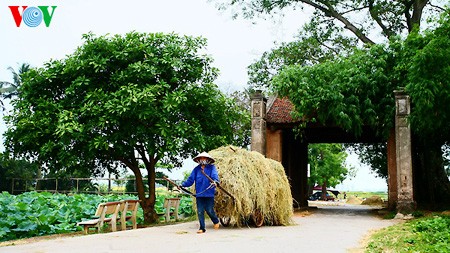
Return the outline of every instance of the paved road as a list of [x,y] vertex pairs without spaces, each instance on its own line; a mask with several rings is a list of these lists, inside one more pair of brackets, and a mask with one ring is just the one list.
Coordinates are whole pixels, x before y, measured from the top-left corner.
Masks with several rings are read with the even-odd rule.
[[371,214],[371,207],[361,206],[345,205],[341,206],[321,206],[310,215],[304,216],[297,213],[294,217],[295,225],[289,226],[250,228],[228,228],[222,227],[218,230],[212,229],[212,224],[208,225],[206,234],[196,234],[198,226],[196,221],[172,225],[131,230],[82,236],[67,237],[49,240],[44,240],[26,244],[0,247],[0,252],[17,253],[55,253],[59,252],[70,253],[114,253],[129,252],[138,253],[142,252],[195,253],[205,252],[212,253],[222,252],[227,253],[234,253],[247,252],[251,253],[268,252],[310,252],[319,253],[323,252],[332,253],[355,251],[363,237],[373,230],[392,225],[397,221],[380,219]]

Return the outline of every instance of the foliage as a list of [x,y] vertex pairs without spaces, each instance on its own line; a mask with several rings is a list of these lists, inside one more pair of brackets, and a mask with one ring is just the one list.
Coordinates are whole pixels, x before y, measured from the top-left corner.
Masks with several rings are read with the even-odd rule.
[[[36,178],[37,173],[38,169],[37,165],[21,159],[21,160],[10,159],[2,153],[0,153],[0,191],[11,191],[12,187],[12,179],[15,178],[28,179],[32,179]],[[14,188],[19,189],[25,189],[25,185],[19,181],[14,181]]]
[[369,126],[376,130],[379,135],[387,136],[394,122],[392,121],[395,111],[394,97],[392,92],[398,85],[393,75],[393,56],[383,45],[376,45],[366,50],[357,50],[349,57],[323,63],[318,65],[301,67],[297,66],[286,67],[281,73],[274,78],[274,85],[279,92],[280,96],[288,96],[296,109],[292,116],[303,120],[303,124],[310,122],[317,122],[325,125],[330,124],[338,125],[347,131],[351,131],[357,135],[361,134],[363,125]]
[[234,102],[236,106],[236,110],[240,111],[239,118],[235,120],[233,127],[235,134],[233,143],[240,144],[241,147],[247,147],[251,142],[251,117],[250,110],[251,112],[250,90],[245,90],[243,91],[235,91],[228,95]]
[[310,177],[308,178],[310,186],[318,185],[328,187],[334,187],[343,181],[346,177],[348,173],[348,168],[345,167],[345,162],[347,155],[344,148],[342,144],[309,144],[308,147],[308,159],[310,167]]
[[356,42],[350,38],[345,38],[334,30],[330,30],[318,29],[318,24],[312,22],[305,25],[292,42],[285,42],[270,51],[264,52],[260,58],[248,67],[249,81],[250,89],[266,89],[271,90],[271,85],[273,76],[280,72],[284,67],[292,65],[309,66],[313,65],[333,59],[340,55],[347,55],[356,44]]
[[[69,195],[31,192],[27,192],[20,195],[12,195],[5,192],[0,194],[0,241],[4,241],[30,237],[70,232],[81,231],[83,227],[77,227],[76,223],[84,219],[89,219],[93,217],[99,203],[127,199],[136,199],[136,197],[131,195],[107,195],[103,196],[97,195],[79,194]],[[192,199],[189,197],[182,197],[179,212],[188,216],[193,215],[192,206]],[[164,213],[163,203],[164,199],[167,195],[163,194],[158,194],[156,207],[158,213]],[[143,224],[143,212],[139,207],[137,217],[138,217],[137,224]]]
[[[245,18],[253,19],[257,16],[267,18],[283,13],[287,10],[294,10],[302,16],[302,12],[313,13],[309,21],[302,27],[298,36],[293,42],[285,43],[263,54],[259,60],[249,66],[250,88],[276,90],[272,84],[272,77],[278,74],[289,66],[306,66],[323,63],[339,56],[346,56],[357,46],[379,43],[385,43],[399,37],[405,38],[407,34],[414,33],[435,25],[435,19],[440,14],[448,13],[448,1],[415,0],[411,1],[392,1],[388,2],[381,0],[369,1],[365,0],[351,1],[346,0],[342,1],[317,0],[309,1],[240,0],[236,1],[216,0],[218,8],[223,10],[227,9],[232,11],[234,17],[241,15]],[[419,81],[423,82],[423,86],[414,86],[418,89],[408,89],[409,92],[415,93],[421,97],[418,101],[422,109],[429,112],[420,114],[432,118],[439,118],[439,123],[448,122],[446,118],[436,114],[432,105],[445,104],[447,99],[440,99],[447,96],[438,92],[442,89],[435,85],[438,80],[449,80],[446,76],[439,75],[432,81],[436,71],[445,69],[446,64],[440,66],[441,60],[437,60],[432,64],[428,64],[432,60],[438,58],[448,62],[448,34],[428,46],[428,51],[418,54],[414,61],[416,65],[411,68],[419,70],[427,67],[429,71],[419,71],[406,77],[405,73],[396,77],[402,81],[408,78],[415,83]],[[354,149],[359,149],[360,158],[371,165],[378,175],[386,178],[387,170],[384,155],[371,159],[373,153],[378,154],[384,148],[383,144],[379,145],[355,145]],[[414,115],[410,118],[423,126],[427,133],[436,131],[427,127],[430,121],[423,121]],[[411,62],[411,55],[404,57],[404,71],[407,72]],[[448,27],[443,26],[441,33],[448,31]],[[392,90],[387,89],[388,93],[387,98],[391,97]],[[403,87],[408,87],[407,83],[403,82]],[[439,47],[445,50],[435,51]],[[444,162],[448,164],[448,159],[444,158]],[[355,39],[362,43],[357,45]],[[413,46],[409,52],[414,53]],[[375,92],[369,88],[369,93]],[[397,70],[403,66],[396,66]],[[389,108],[385,111],[389,114]]]
[[294,10],[303,16],[301,12],[312,13],[310,20],[301,28],[299,34],[293,42],[283,43],[278,47],[264,53],[259,60],[249,66],[249,84],[252,89],[271,88],[271,78],[285,67],[291,65],[308,65],[320,63],[338,56],[346,56],[355,46],[368,45],[385,42],[397,36],[404,36],[414,30],[420,28],[421,24],[425,23],[444,11],[443,7],[446,1],[423,1],[419,0],[409,1],[395,1],[387,2],[383,0],[334,1],[326,0],[277,1],[273,0],[216,0],[218,8],[222,10],[231,9],[234,17],[241,15],[245,18],[253,19],[257,16],[266,18],[281,15],[287,10]]
[[397,66],[399,72],[405,72],[406,81],[405,85],[406,91],[410,94],[413,107],[411,113],[411,123],[414,127],[414,131],[430,141],[439,141],[441,146],[446,141],[450,140],[450,127],[448,123],[450,120],[450,115],[448,112],[448,106],[450,103],[450,15],[450,8],[448,13],[442,16],[438,27],[432,30],[427,30],[424,35],[417,33],[412,33],[402,46],[400,62]]
[[5,99],[12,99],[12,98],[17,96],[18,94],[18,90],[22,83],[22,75],[27,72],[30,68],[30,66],[28,63],[24,63],[19,66],[17,73],[12,67],[8,67],[8,70],[12,73],[13,77],[13,82],[4,81],[0,81],[0,95],[2,99],[0,102],[1,102],[2,109],[5,110],[4,104],[3,101]]
[[[372,128],[381,139],[387,140],[394,123],[395,107],[393,91],[404,88],[411,98],[412,107],[410,117],[411,129],[413,137],[413,160],[417,186],[415,195],[419,205],[437,208],[441,205],[448,205],[450,198],[450,185],[444,169],[445,161],[442,157],[442,148],[450,139],[449,112],[447,106],[450,102],[450,67],[449,20],[449,16],[447,12],[435,27],[422,33],[412,32],[405,41],[395,38],[387,45],[374,45],[366,49],[356,49],[352,55],[312,66],[287,66],[273,79],[273,83],[280,96],[288,96],[295,107],[294,117],[302,120],[302,126],[309,122],[315,122],[325,125],[336,125],[357,136],[361,134],[363,126]],[[381,151],[382,146],[367,147],[359,152],[370,151],[364,154],[366,158]],[[380,175],[386,167],[378,161],[383,157],[366,159],[370,162],[377,162]]]
[[[394,109],[394,99],[391,91],[405,87],[410,96],[414,107],[411,113],[411,124],[415,132],[444,141],[449,139],[447,104],[450,102],[450,88],[447,83],[450,78],[448,55],[450,55],[449,47],[449,22],[448,15],[441,22],[441,26],[423,35],[412,33],[406,41],[393,40],[389,45],[376,45],[364,50],[356,50],[351,56],[313,66],[288,66],[274,80],[275,86],[282,96],[288,95],[296,107],[295,117],[314,122],[337,124],[346,130],[361,133],[361,125],[368,125],[374,128],[382,136],[387,136],[393,125]],[[434,133],[441,137],[429,136]]]
[[450,252],[450,230],[448,229],[450,225],[450,217],[443,215],[434,215],[436,216],[419,218],[405,223],[401,223],[381,230],[375,233],[371,238],[366,248],[366,252]]
[[245,18],[253,19],[256,16],[264,17],[282,14],[284,10],[309,11],[313,13],[311,19],[314,23],[322,25],[318,29],[329,31],[336,30],[342,34],[341,28],[345,29],[365,44],[374,44],[375,38],[381,35],[388,39],[398,35],[405,34],[420,26],[423,17],[429,17],[443,11],[443,6],[447,3],[444,1],[424,1],[420,0],[406,1],[362,0],[344,0],[340,1],[324,0],[225,0],[216,0],[218,8],[222,10],[231,9],[234,17],[241,15]]
[[[108,171],[113,173],[124,167],[131,169],[136,177],[139,196],[146,214],[145,219],[150,223],[156,220],[154,184],[156,163],[167,164],[177,168],[185,158],[191,157],[201,151],[232,143],[239,145],[244,138],[236,138],[234,132],[245,115],[233,101],[220,92],[213,82],[217,75],[217,69],[211,66],[212,59],[201,53],[207,44],[205,39],[171,34],[131,32],[125,35],[106,36],[84,35],[84,44],[64,59],[49,61],[43,68],[30,70],[25,75],[18,99],[13,101],[14,109],[12,115],[7,118],[8,130],[6,134],[5,146],[9,152],[40,162],[52,171],[64,171],[68,173],[78,170],[87,171],[93,175],[101,175]],[[146,168],[149,190],[146,197],[140,167],[141,163]]]

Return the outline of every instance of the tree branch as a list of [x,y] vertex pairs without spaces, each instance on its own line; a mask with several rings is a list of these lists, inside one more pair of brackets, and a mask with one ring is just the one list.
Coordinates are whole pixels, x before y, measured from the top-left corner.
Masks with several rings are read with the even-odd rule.
[[338,20],[342,23],[344,24],[344,28],[350,31],[356,35],[359,40],[366,44],[376,44],[366,36],[364,35],[362,31],[355,26],[347,19],[335,10],[333,8],[328,2],[324,1],[323,4],[327,7],[324,7],[313,2],[309,0],[302,0],[300,1],[311,6],[318,10],[323,12],[326,16],[330,16],[333,17]]
[[389,39],[393,34],[392,30],[388,29],[383,23],[374,7],[374,0],[369,0],[369,7],[368,5],[370,15],[376,22],[379,25],[383,32],[387,37]]
[[[408,31],[409,32],[410,32],[416,27],[420,27],[421,21],[422,16],[424,7],[428,4],[429,0],[411,0],[409,1],[405,0],[404,3],[405,6],[404,13],[406,20]],[[410,12],[412,8],[412,16]]]
[[411,14],[409,13],[409,9],[410,10],[413,3],[413,1],[404,1],[404,6],[405,6],[404,10],[404,14],[406,19],[406,23],[408,28],[409,33],[411,30],[412,25],[411,22],[412,22],[411,19]]
[[367,6],[363,6],[359,8],[356,8],[350,9],[341,13],[341,15],[343,15],[353,12],[357,11],[361,11],[369,7]]
[[426,6],[429,0],[415,0],[413,6],[413,13],[411,21],[411,26],[409,31],[411,31],[415,28],[417,27],[418,28],[420,27],[421,21],[422,16],[424,7]]
[[430,3],[429,4],[430,6],[437,9],[438,10],[444,12],[445,10],[446,9],[436,5],[434,5]]
[[135,176],[135,183],[139,198],[139,199],[143,201],[146,200],[144,187],[142,175],[139,169],[139,166],[137,161],[134,157],[130,160],[124,157],[120,157],[117,159],[126,165],[126,166],[132,170]]

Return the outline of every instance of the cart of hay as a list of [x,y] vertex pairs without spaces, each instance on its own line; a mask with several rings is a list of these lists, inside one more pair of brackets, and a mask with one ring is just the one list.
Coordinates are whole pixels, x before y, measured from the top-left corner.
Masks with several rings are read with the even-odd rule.
[[232,146],[225,146],[208,152],[215,160],[215,164],[218,170],[220,182],[215,199],[215,209],[220,221],[223,226],[239,226],[252,224],[258,227],[264,225],[287,225],[292,223],[293,209],[293,201],[289,182],[282,165],[278,162],[274,160],[266,158],[259,153]]

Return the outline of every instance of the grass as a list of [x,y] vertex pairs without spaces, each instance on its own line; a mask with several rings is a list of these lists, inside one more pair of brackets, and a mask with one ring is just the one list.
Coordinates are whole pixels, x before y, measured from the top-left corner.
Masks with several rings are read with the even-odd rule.
[[[386,200],[388,199],[388,196],[386,192],[370,192],[352,191],[348,191],[350,192],[346,192],[348,198],[351,196],[353,196],[363,199],[373,196],[379,196],[381,199]],[[345,192],[341,192],[338,197],[339,199],[343,199],[343,193]]]
[[400,223],[378,231],[372,235],[367,244],[366,251],[367,253],[390,252],[400,253],[405,252],[434,252],[439,253],[450,252],[450,216],[439,214],[431,214],[431,215]]

